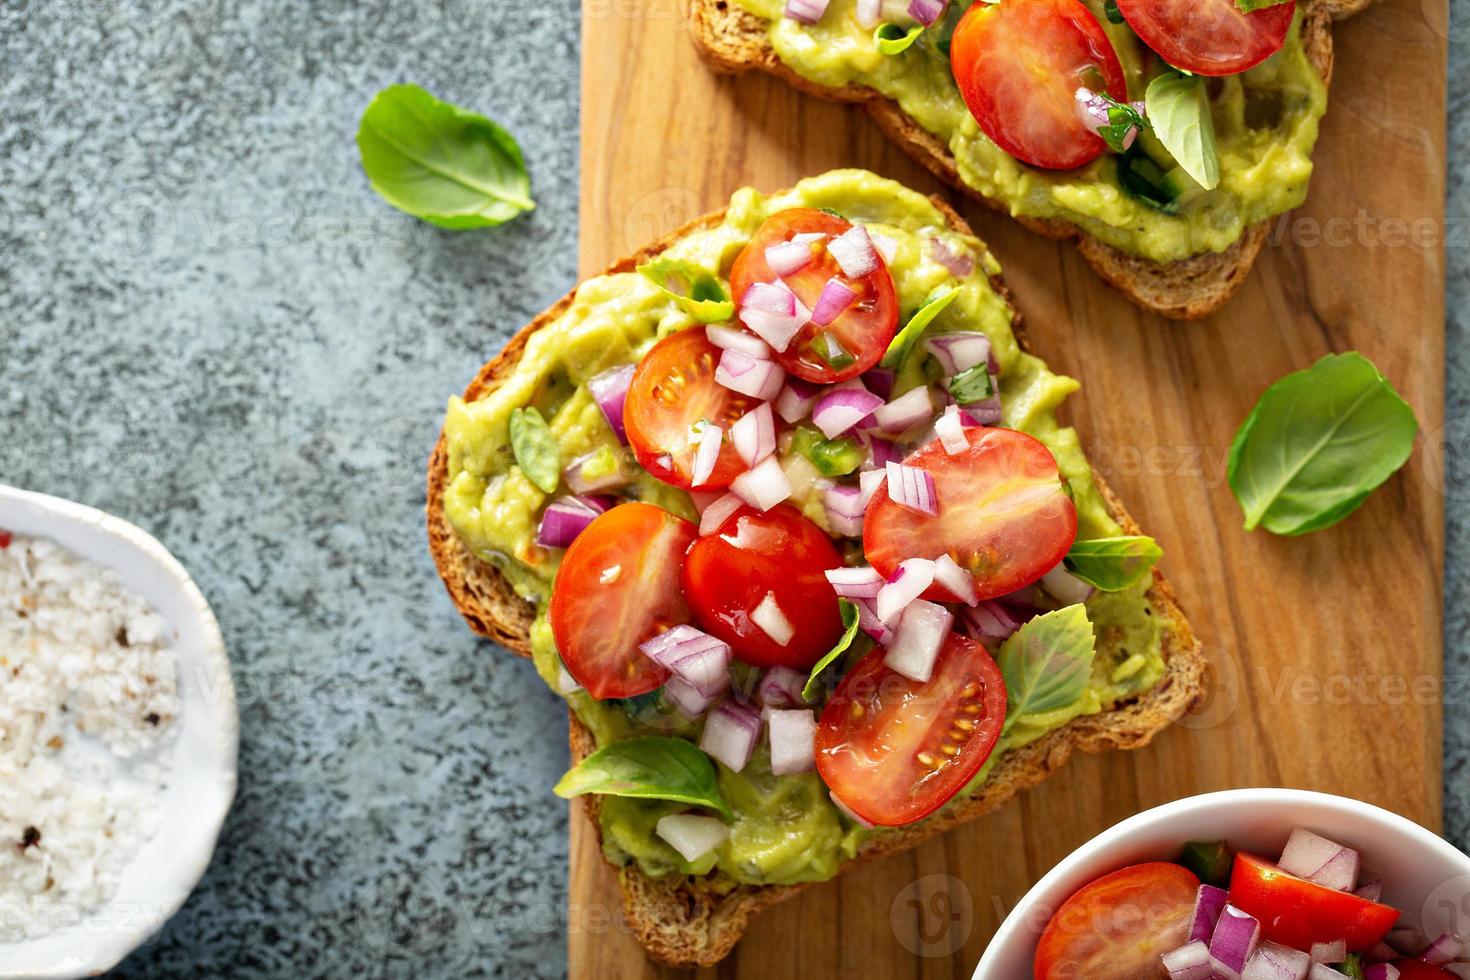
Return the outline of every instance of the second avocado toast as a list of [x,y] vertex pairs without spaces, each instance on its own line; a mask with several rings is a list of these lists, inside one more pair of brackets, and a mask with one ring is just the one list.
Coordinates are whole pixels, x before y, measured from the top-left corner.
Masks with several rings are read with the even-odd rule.
[[[692,741],[699,727],[680,728],[666,709],[650,715],[646,702],[599,701],[566,682],[544,611],[561,550],[538,547],[530,536],[551,495],[527,481],[509,446],[510,414],[523,405],[541,406],[566,458],[595,451],[626,452],[586,396],[585,382],[620,362],[638,359],[656,339],[700,326],[634,270],[659,257],[704,264],[724,280],[732,260],[768,216],[793,206],[834,209],[893,245],[892,274],[905,310],[921,306],[933,282],[955,277],[931,257],[936,239],[974,264],[960,280],[965,297],[928,324],[939,334],[957,327],[982,327],[996,350],[1004,425],[1030,430],[1057,454],[1086,537],[1096,539],[1140,533],[1124,509],[1091,472],[1071,430],[1056,425],[1051,410],[1076,384],[1052,375],[1018,344],[1019,319],[1011,308],[994,261],[960,218],[942,203],[860,171],[840,171],[803,181],[792,191],[766,198],[749,189],[736,195],[729,209],[697,220],[584,284],[522,329],[458,399],[428,468],[428,518],[431,550],[454,603],[475,631],[537,662],[538,670],[553,688],[569,692],[574,762],[630,736],[671,731]],[[994,808],[1061,767],[1073,752],[1139,747],[1191,708],[1204,693],[1204,659],[1164,580],[1153,570],[1134,591],[1096,592],[1085,606],[1096,627],[1097,651],[1083,699],[1056,712],[1017,718],[987,768],[936,814],[901,828],[871,830],[828,800],[816,773],[775,777],[763,746],[743,773],[719,765],[719,787],[736,805],[729,840],[694,867],[651,833],[653,821],[678,805],[589,794],[585,800],[610,860],[618,862],[628,922],[651,955],[673,965],[708,965],[728,954],[752,913],[862,860],[906,848]],[[694,516],[689,498],[641,474],[616,492]],[[783,807],[776,832],[764,806]]]

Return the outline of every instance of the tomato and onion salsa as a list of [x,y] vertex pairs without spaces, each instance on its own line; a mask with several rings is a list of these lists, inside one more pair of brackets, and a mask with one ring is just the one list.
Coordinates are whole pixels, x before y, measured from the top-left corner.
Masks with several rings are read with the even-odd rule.
[[1304,828],[1294,829],[1282,853],[1274,859],[1243,851],[1236,853],[1223,841],[1190,843],[1175,862],[1155,862],[1123,868],[1089,883],[1067,899],[1051,918],[1037,943],[1033,973],[1036,980],[1086,977],[1090,980],[1129,980],[1154,977],[1183,980],[1385,980],[1470,978],[1470,948],[1460,936],[1442,935],[1431,942],[1397,908],[1383,901],[1384,881],[1364,871],[1362,854]]
[[[828,878],[874,831],[916,822],[980,786],[998,753],[1148,690],[1162,673],[1163,613],[1150,602],[1151,557],[1127,556],[1147,538],[1126,537],[1103,505],[1071,430],[1060,427],[1049,409],[1076,386],[1016,347],[1009,307],[991,284],[995,263],[976,240],[951,233],[929,201],[890,182],[853,195],[849,171],[811,179],[777,202],[741,192],[721,227],[693,234],[657,259],[657,275],[633,273],[586,282],[568,312],[528,340],[520,368],[478,403],[452,402],[446,428],[451,477],[444,511],[459,538],[539,606],[531,634],[538,668],[593,733],[600,748],[569,773],[558,793],[599,792],[606,852],[654,874],[720,872],[745,883],[783,883]],[[850,218],[827,210],[850,199]]]

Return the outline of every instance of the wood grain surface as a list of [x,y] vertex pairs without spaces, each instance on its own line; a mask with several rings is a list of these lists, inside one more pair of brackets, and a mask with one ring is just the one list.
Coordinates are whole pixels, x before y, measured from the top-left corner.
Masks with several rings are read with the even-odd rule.
[[[988,939],[1028,886],[1080,843],[1138,810],[1195,793],[1239,786],[1278,785],[1336,792],[1376,803],[1438,829],[1441,819],[1441,661],[1445,59],[1446,0],[1388,0],[1336,28],[1337,67],[1309,202],[1278,223],[1249,281],[1225,311],[1199,323],[1178,325],[1140,312],[1098,281],[1070,247],[1034,237],[1009,220],[968,202],[961,207],[1003,264],[1036,352],[1084,385],[1067,410],[1094,462],[1165,551],[1164,567],[1217,669],[1219,681],[1210,705],[1143,751],[1082,759],[1000,811],[903,855],[864,865],[759,916],[734,954],[705,976],[761,980],[789,977],[969,977]],[[718,207],[741,185],[773,190],[832,167],[860,165],[930,192],[938,185],[885,140],[862,113],[802,96],[767,78],[712,76],[697,62],[677,0],[583,0],[580,265],[587,274],[694,216]],[[1373,359],[1415,408],[1423,430],[1411,462],[1353,516],[1333,529],[1293,540],[1246,532],[1224,476],[1229,440],[1265,386],[1329,352],[1353,349]],[[617,885],[578,806],[572,816],[570,976],[639,979],[679,974],[651,964],[617,920]]]

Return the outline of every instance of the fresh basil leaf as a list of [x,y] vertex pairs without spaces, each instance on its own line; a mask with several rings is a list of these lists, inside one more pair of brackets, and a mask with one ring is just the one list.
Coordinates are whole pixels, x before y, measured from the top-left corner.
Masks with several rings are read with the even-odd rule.
[[716,323],[731,320],[735,311],[735,305],[718,279],[707,270],[695,264],[667,258],[660,258],[652,262],[639,265],[637,271],[673,298],[679,306],[700,323]]
[[1176,214],[1179,206],[1174,194],[1167,187],[1164,172],[1135,142],[1134,146],[1126,153],[1117,158],[1118,175],[1123,189],[1132,196],[1166,214]]
[[851,473],[859,467],[865,458],[862,448],[853,440],[845,438],[826,439],[817,431],[805,426],[801,426],[794,430],[791,447],[793,451],[807,459],[823,475],[829,477],[843,476]]
[[734,819],[733,811],[719,791],[715,767],[709,757],[692,743],[679,738],[664,736],[642,736],[610,743],[594,752],[563,776],[553,790],[558,796],[569,798],[590,793],[642,799],[667,800],[706,807],[718,811],[728,822]]
[[1291,0],[1236,0],[1236,7],[1243,12],[1248,13],[1289,2]]
[[916,24],[907,28],[891,23],[883,23],[876,28],[874,34],[874,43],[877,50],[884,55],[896,55],[908,49],[924,31],[924,26]]
[[[1117,0],[1105,0],[1104,7],[1104,15],[1109,22],[1115,24],[1124,24],[1125,20],[1117,4]],[[1286,0],[1279,0],[1279,2],[1286,2]]]
[[1279,535],[1297,535],[1331,526],[1350,514],[1410,457],[1418,425],[1413,411],[1375,366],[1356,351],[1326,356],[1310,368],[1287,375],[1267,389],[1241,427],[1232,444],[1227,471],[1228,481],[1244,511],[1247,531],[1260,526]]
[[1113,592],[1131,588],[1146,576],[1162,555],[1162,550],[1152,538],[1145,536],[1120,536],[1120,537],[1075,541],[1065,558],[1066,568],[1075,576],[1103,591]]
[[1125,153],[1128,148],[1125,143],[1129,133],[1136,129],[1140,134],[1143,130],[1153,128],[1146,116],[1130,103],[1120,102],[1104,92],[1095,92],[1092,96],[1107,104],[1108,124],[1099,127],[1098,134],[1115,154]]
[[437,99],[419,86],[400,84],[382,90],[363,113],[357,137],[362,165],[374,189],[391,205],[434,225],[451,229],[467,229],[500,225],[535,207],[530,195],[530,179],[518,143],[505,129],[486,117]]
[[1166,71],[1150,82],[1145,95],[1146,113],[1159,140],[1189,176],[1206,189],[1213,189],[1219,184],[1219,158],[1212,116],[1204,79]]
[[1353,953],[1348,955],[1344,963],[1337,965],[1335,969],[1353,980],[1365,980],[1366,975],[1360,954]]
[[1032,618],[1002,644],[997,659],[1007,687],[1009,702],[1005,730],[1022,716],[1060,709],[1072,704],[1084,693],[1090,677],[1095,651],[1094,631],[1083,604],[1076,604]]
[[509,424],[511,445],[516,462],[529,480],[545,493],[550,494],[556,491],[560,479],[561,467],[560,447],[544,419],[534,407],[516,408],[511,413]]
[[836,645],[815,664],[810,673],[802,693],[803,699],[809,702],[815,702],[821,691],[820,677],[824,671],[850,647],[857,634],[859,627],[859,619],[857,607],[853,602],[845,598],[838,599],[841,618],[844,625],[844,632]]
[[995,391],[988,363],[980,363],[956,375],[950,380],[948,388],[950,394],[959,405],[966,405],[992,397]]
[[910,352],[936,317],[957,298],[959,291],[955,288],[948,288],[931,294],[895,337],[881,361],[881,366],[892,369],[898,369],[904,364]]

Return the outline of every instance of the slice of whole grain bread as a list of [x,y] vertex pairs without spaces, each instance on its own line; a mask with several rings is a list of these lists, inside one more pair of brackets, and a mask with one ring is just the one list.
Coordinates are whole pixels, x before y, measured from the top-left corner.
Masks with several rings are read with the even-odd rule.
[[[726,73],[760,71],[777,77],[804,92],[827,100],[860,104],[890,139],[944,183],[996,210],[1009,213],[1006,202],[988,198],[962,183],[950,148],[908,116],[896,102],[863,85],[830,88],[803,77],[783,63],[767,39],[767,21],[739,7],[735,0],[690,0],[691,35],[702,60],[715,71]],[[1241,238],[1224,252],[1201,254],[1179,262],[1160,263],[1130,255],[1103,242],[1065,221],[1016,216],[1016,220],[1032,231],[1053,239],[1074,240],[1083,257],[1102,278],[1138,305],[1174,319],[1188,320],[1205,316],[1222,306],[1245,279],[1267,238],[1267,222],[1248,227]],[[1326,82],[1330,82],[1333,63],[1331,19],[1340,19],[1367,7],[1374,0],[1301,0],[1303,12],[1302,36],[1308,57]]]
[[[1206,694],[1206,660],[1166,582],[1156,570],[1148,597],[1153,611],[1174,624],[1164,635],[1165,673],[1155,688],[1143,696],[1098,715],[1080,717],[1030,744],[1004,753],[978,794],[952,803],[935,816],[907,828],[876,834],[865,842],[856,861],[844,862],[841,868],[906,849],[994,809],[1062,767],[1074,753],[1139,748],[1195,706]],[[750,916],[808,886],[754,886],[737,884],[722,876],[652,878],[630,865],[618,870],[627,923],[651,957],[676,967],[710,966],[726,956],[743,934]],[[446,443],[442,433],[428,464],[427,528],[431,553],[452,600],[472,630],[523,656],[530,656],[529,630],[534,614],[531,605],[517,596],[497,570],[474,557],[454,535],[442,506],[448,476]],[[487,396],[514,370],[530,335],[562,314],[574,300],[575,289],[520,330],[496,357],[483,367],[463,395],[468,402]],[[630,272],[686,234],[721,223],[724,211],[704,216],[606,269],[607,273]],[[569,723],[573,762],[580,761],[597,748],[591,733],[572,713]],[[1110,510],[1131,535],[1141,531],[1097,475],[1093,476]],[[973,234],[961,217],[937,198],[934,202],[957,232]],[[600,834],[598,796],[582,796],[587,814]],[[1004,286],[997,277],[993,283],[1005,295]],[[1018,315],[1013,320],[1020,337]]]

